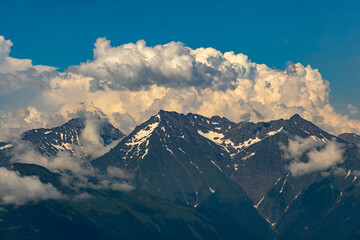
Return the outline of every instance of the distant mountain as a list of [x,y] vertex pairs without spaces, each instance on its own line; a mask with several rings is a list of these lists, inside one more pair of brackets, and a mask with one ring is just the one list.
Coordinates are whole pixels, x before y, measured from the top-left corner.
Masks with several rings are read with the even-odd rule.
[[350,142],[348,143],[360,144],[360,135],[359,135],[352,133],[343,133],[338,136],[338,138],[343,139],[345,141]]
[[[324,131],[296,114],[288,120],[283,119],[267,122],[252,123],[248,122],[234,123],[224,118],[216,117],[208,118],[193,114],[184,115],[173,112],[160,111],[158,114],[139,126],[113,149],[102,157],[93,161],[93,165],[104,171],[108,166],[118,166],[134,174],[136,185],[160,197],[194,206],[203,206],[218,192],[226,192],[228,196],[237,189],[229,180],[233,181],[244,190],[260,213],[275,229],[278,223],[291,209],[292,204],[296,204],[303,198],[298,198],[316,183],[330,179],[333,175],[326,175],[319,171],[295,177],[289,172],[288,167],[292,160],[286,157],[282,148],[297,137],[304,139],[312,139],[316,145],[326,144],[331,141],[336,141],[343,145],[345,162],[337,167],[348,173],[360,169],[359,162],[355,160],[360,158],[358,148],[347,144],[343,140]],[[303,155],[300,159],[304,162],[308,161],[307,156]],[[346,184],[340,189],[345,189]]]
[[204,207],[216,209],[226,209],[222,206],[227,204],[229,211],[227,212],[237,216],[239,222],[254,230],[256,226],[260,239],[269,233],[268,226],[258,215],[246,193],[229,177],[232,167],[232,161],[227,149],[204,137],[202,133],[213,131],[220,131],[227,132],[234,124],[224,118],[214,117],[210,119],[194,114],[185,115],[172,112],[161,111],[139,126],[128,136],[123,139],[116,147],[99,159],[92,161],[94,166],[104,171],[110,166],[119,167],[134,175],[134,183],[137,187],[148,191],[156,196],[172,201],[196,207]]
[[[159,114],[153,117],[135,129],[130,135],[125,138],[112,150],[107,154],[100,158],[92,162],[94,166],[104,170],[109,166],[115,166],[120,167],[133,174],[137,185],[153,193],[173,201],[177,200],[190,205],[195,206],[212,194],[217,191],[217,184],[219,187],[231,185],[230,189],[237,188],[226,176],[224,172],[229,170],[228,166],[231,162],[224,149],[209,141],[200,135],[194,127],[195,124],[202,128],[201,121],[206,118],[195,115],[187,116],[171,112],[161,111]],[[221,122],[213,127],[227,127],[228,121]]]
[[[62,228],[76,228],[81,236],[86,236],[90,239],[97,238],[111,239],[115,236],[129,239],[149,237],[159,239],[344,239],[360,239],[359,227],[360,201],[360,150],[356,141],[358,136],[353,134],[342,134],[337,137],[326,132],[296,114],[290,118],[258,123],[245,122],[235,123],[218,116],[209,118],[190,113],[185,115],[174,112],[161,111],[137,127],[126,137],[110,124],[105,122],[100,128],[104,145],[120,139],[119,143],[107,153],[91,162],[100,175],[91,177],[90,181],[94,183],[102,180],[97,177],[109,175],[109,167],[117,167],[134,176],[127,181],[138,189],[129,193],[121,193],[110,190],[91,189],[84,186],[82,190],[93,197],[79,201],[67,200],[47,201],[16,208],[6,207],[6,211],[0,211],[0,231],[13,240],[19,232],[32,234],[33,238],[47,238],[55,233],[61,239],[71,238],[68,231],[61,231]],[[54,156],[59,151],[67,151],[73,154],[73,146],[81,146],[81,135],[86,123],[80,119],[74,119],[60,127],[51,129],[34,129],[23,134],[24,138],[32,143],[45,156]],[[286,151],[290,143],[307,141],[309,149],[302,150],[299,142],[292,147],[298,150],[297,163],[308,164],[311,160],[308,154],[311,150],[320,153],[311,155],[320,165],[328,161],[323,154],[329,144],[335,144],[341,153],[342,160],[324,170],[315,170],[296,175],[288,169],[294,160]],[[40,166],[19,163],[10,165],[9,169],[16,171],[25,176],[36,175],[42,182],[52,184],[70,198],[75,198],[78,190],[62,184],[60,173],[54,173]],[[36,221],[33,217],[35,210],[44,217],[51,215],[50,231],[46,231],[48,221]],[[0,143],[0,157],[14,147],[10,144]]]
[[287,167],[290,160],[284,157],[284,153],[281,147],[287,145],[289,140],[297,136],[303,138],[312,138],[316,141],[325,141],[334,137],[325,132],[311,123],[303,119],[299,115],[295,115],[287,120],[278,120],[269,122],[249,123],[240,123],[238,128],[232,132],[234,136],[247,134],[239,143],[245,145],[237,155],[233,157],[234,164],[234,169],[231,176],[239,185],[243,187],[253,201],[257,203],[268,192],[272,189],[279,178],[289,173]]
[[[85,127],[86,120],[82,118],[76,118],[69,121],[61,126],[49,129],[44,129],[44,128],[29,130],[23,134],[23,139],[32,143],[38,151],[42,154],[50,157],[56,155],[60,151],[67,151],[74,155],[74,146],[81,146],[81,134]],[[125,135],[119,130],[106,120],[103,120],[100,125],[99,128],[101,138],[103,141],[105,147],[114,141],[123,138]]]
[[[252,200],[256,202],[273,187],[275,182],[288,171],[286,167],[290,160],[284,158],[280,145],[288,143],[288,139],[294,136],[304,137],[311,137],[318,141],[323,141],[334,138],[311,123],[303,119],[298,114],[287,120],[280,120],[263,123],[256,123],[242,122],[237,124],[220,117],[207,118],[193,114],[184,115],[173,112],[160,111],[158,115],[153,117],[138,127],[107,154],[93,162],[94,166],[103,169],[112,165],[121,167],[134,174],[138,185],[143,187],[153,193],[173,200],[178,199],[190,205],[195,205],[201,202],[216,190],[213,186],[223,181],[229,181],[229,177],[245,190]],[[200,181],[192,177],[200,177],[202,185],[197,185]],[[220,180],[209,175],[225,179]],[[168,196],[172,190],[173,197]],[[213,185],[208,181],[214,181]]]

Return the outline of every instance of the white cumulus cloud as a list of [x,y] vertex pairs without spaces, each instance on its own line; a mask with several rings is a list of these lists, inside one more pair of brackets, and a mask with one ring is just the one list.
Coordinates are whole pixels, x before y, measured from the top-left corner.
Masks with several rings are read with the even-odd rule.
[[[289,64],[285,70],[278,70],[270,68],[264,64],[253,63],[245,54],[230,52],[223,53],[213,48],[192,49],[179,42],[171,42],[167,44],[148,47],[144,40],[119,46],[111,46],[110,41],[100,37],[95,44],[93,60],[70,67],[63,74],[45,66],[42,72],[39,67],[28,64],[30,68],[17,68],[34,70],[39,78],[33,78],[34,74],[21,79],[20,75],[30,70],[8,71],[20,80],[10,81],[0,75],[0,83],[11,88],[11,83],[22,86],[31,83],[35,86],[41,86],[41,104],[34,106],[40,111],[59,115],[66,119],[73,117],[80,111],[100,111],[117,127],[126,132],[156,113],[161,109],[186,113],[190,112],[209,116],[218,115],[226,117],[233,121],[265,121],[282,118],[288,118],[297,113],[333,134],[348,132],[360,133],[360,121],[349,119],[349,115],[343,115],[336,112],[329,100],[330,89],[329,84],[321,75],[318,70],[300,63]],[[0,69],[12,69],[15,67],[7,67],[9,57],[5,57],[5,62],[0,65]],[[9,43],[1,43],[6,49],[10,49]],[[10,50],[3,50],[7,55]]]
[[55,113],[51,113],[43,111],[40,111],[37,107],[33,106],[27,106],[29,107],[10,109],[7,111],[0,112],[0,130],[1,128],[0,140],[5,142],[11,140],[12,138],[16,138],[20,137],[22,133],[28,130],[36,128],[45,128],[50,126],[52,127],[57,126],[63,124],[65,120],[64,117],[59,114]]
[[0,34],[0,65],[4,64],[3,63],[9,55],[10,51],[10,49],[13,44],[10,40],[5,40],[4,36],[1,36]]

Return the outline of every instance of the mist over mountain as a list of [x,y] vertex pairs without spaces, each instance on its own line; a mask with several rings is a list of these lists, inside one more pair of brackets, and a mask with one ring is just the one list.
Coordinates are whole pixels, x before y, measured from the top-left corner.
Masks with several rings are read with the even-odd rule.
[[[184,114],[162,110],[125,136],[105,119],[90,117],[83,119],[74,119],[58,127],[47,129],[34,129],[25,132],[20,139],[0,144],[0,178],[4,178],[0,191],[1,209],[0,214],[3,239],[22,239],[25,235],[32,239],[46,239],[54,235],[61,239],[75,239],[83,236],[92,239],[104,238],[141,239],[146,236],[163,239],[279,239],[353,239],[358,237],[357,230],[360,224],[356,214],[360,209],[355,203],[359,197],[360,150],[352,138],[346,139],[347,134],[337,137],[326,132],[296,114],[290,118],[257,123],[247,122],[235,123],[223,117],[216,116],[209,118],[196,114]],[[87,146],[103,153],[95,154]]]
[[115,1],[41,1],[12,0],[0,2],[0,144],[0,239],[57,239],[61,240],[96,239],[112,240],[117,239],[206,239],[297,240],[360,239],[360,110],[359,94],[360,84],[360,1],[350,0],[345,3],[334,1]]

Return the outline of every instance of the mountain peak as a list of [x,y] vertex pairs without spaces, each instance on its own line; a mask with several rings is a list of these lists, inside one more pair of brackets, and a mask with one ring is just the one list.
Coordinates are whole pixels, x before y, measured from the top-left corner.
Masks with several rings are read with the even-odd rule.
[[182,114],[175,111],[172,111],[160,110],[157,115],[161,116],[159,117],[165,116],[163,117],[169,116],[173,116],[182,115]]
[[296,125],[312,125],[314,124],[309,121],[303,118],[298,114],[297,113],[293,115],[289,120],[289,122],[291,122]]
[[300,120],[304,120],[300,115],[296,113],[297,114],[295,114],[289,119],[291,120],[295,120],[299,119]]
[[[44,128],[34,129],[24,132],[21,139],[28,141],[33,144],[38,151],[42,154],[49,156],[54,156],[60,151],[67,151],[74,155],[74,150],[71,145],[81,145],[80,138],[81,135],[86,126],[86,118],[74,118],[60,126],[52,128]],[[114,141],[123,138],[124,134],[119,130],[112,125],[107,119],[103,119],[99,126],[99,134],[102,139],[105,147]]]

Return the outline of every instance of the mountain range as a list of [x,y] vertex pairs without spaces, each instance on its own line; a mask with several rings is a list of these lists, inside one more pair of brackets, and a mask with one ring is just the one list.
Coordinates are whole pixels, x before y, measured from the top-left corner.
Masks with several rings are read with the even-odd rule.
[[[115,145],[111,150],[99,157],[94,158],[81,151],[86,141],[87,122],[83,119],[73,119],[61,126],[50,129],[34,129],[24,133],[21,139],[29,144],[41,155],[50,159],[55,157],[61,152],[67,152],[75,159],[82,159],[84,166],[93,169],[94,174],[86,177],[62,171],[51,171],[43,166],[12,161],[12,155],[17,149],[16,143],[0,143],[0,163],[9,170],[16,171],[22,176],[35,176],[44,183],[53,185],[67,198],[30,202],[22,206],[2,205],[0,213],[0,231],[3,239],[46,239],[50,238],[63,239],[88,238],[93,239],[252,239],[359,239],[359,196],[360,152],[359,148],[360,136],[350,133],[333,136],[296,114],[290,118],[258,123],[245,122],[235,123],[225,118],[216,116],[209,118],[195,114],[181,114],[174,112],[162,111],[137,127],[128,135],[123,134],[106,120],[101,120],[96,129],[103,146]],[[118,184],[125,184],[136,190],[126,191],[113,188]],[[71,183],[64,184],[64,176],[71,177]],[[118,175],[110,179],[116,170]],[[84,186],[83,178],[87,179]]]

